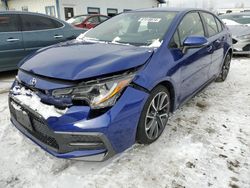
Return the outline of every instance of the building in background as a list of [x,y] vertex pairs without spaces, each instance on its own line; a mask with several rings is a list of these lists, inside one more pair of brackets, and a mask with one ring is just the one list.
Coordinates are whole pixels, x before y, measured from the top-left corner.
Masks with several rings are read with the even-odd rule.
[[142,0],[138,1],[132,0],[0,0],[1,1],[6,1],[10,10],[25,11],[35,12],[42,13],[59,18],[65,20],[77,15],[88,14],[102,14],[110,16],[113,16],[121,12],[142,8],[146,8],[159,7],[163,3],[165,3],[165,0]]
[[0,0],[0,11],[8,9],[7,4],[7,0]]

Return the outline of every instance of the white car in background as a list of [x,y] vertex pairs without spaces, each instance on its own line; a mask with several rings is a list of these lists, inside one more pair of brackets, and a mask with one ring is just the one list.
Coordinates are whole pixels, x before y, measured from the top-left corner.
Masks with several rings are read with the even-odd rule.
[[220,17],[225,24],[227,25],[230,30],[232,34],[234,47],[234,54],[239,54],[250,55],[250,12],[245,12],[241,13],[236,13],[224,14],[220,16]]

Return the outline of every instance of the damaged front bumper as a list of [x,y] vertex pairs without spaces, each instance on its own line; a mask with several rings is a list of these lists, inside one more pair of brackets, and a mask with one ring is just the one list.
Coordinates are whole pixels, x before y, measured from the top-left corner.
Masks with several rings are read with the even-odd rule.
[[[142,91],[129,87],[128,87],[114,106],[103,114],[94,118],[90,118],[90,108],[86,106],[73,106],[68,108],[65,113],[60,116],[45,117],[36,109],[32,109],[29,105],[25,104],[14,95],[10,93],[9,98],[9,104],[12,122],[19,130],[42,148],[54,156],[61,158],[81,159],[95,161],[102,161],[107,159],[118,153],[123,151],[135,143],[135,139],[137,126],[142,108],[148,96],[148,94]],[[42,103],[41,103],[41,105],[47,105]]]

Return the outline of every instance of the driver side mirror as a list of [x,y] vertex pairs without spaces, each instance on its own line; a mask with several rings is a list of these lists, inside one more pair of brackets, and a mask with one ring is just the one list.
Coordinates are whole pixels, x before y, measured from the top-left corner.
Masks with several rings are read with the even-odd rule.
[[208,41],[205,37],[201,36],[189,36],[187,37],[186,37],[183,43],[183,47],[182,52],[185,53],[186,53],[188,49],[196,48],[200,48],[205,46],[208,45]]

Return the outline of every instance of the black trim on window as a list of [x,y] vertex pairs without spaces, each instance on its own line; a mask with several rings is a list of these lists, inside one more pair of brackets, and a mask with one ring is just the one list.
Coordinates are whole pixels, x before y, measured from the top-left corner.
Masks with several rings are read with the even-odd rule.
[[[178,23],[175,30],[172,35],[169,41],[168,46],[169,48],[170,46],[170,42],[171,44],[172,39],[177,31],[178,33],[178,37],[180,42],[180,46],[182,46],[180,38],[179,27],[180,24],[183,20],[187,14],[193,13],[197,13],[199,15],[203,28],[205,38],[206,36],[207,38],[206,33],[206,28],[203,22],[203,19],[201,15],[200,14],[201,11],[199,10],[192,10],[190,11],[185,13]],[[172,47],[171,49],[173,49]]]
[[[214,15],[212,13],[204,11],[200,11],[200,13],[205,25],[207,33],[207,36],[205,37],[209,38],[213,37],[219,34],[221,32],[219,32],[217,23],[215,19],[216,19]],[[217,27],[217,33],[215,33],[215,34],[210,36],[208,30],[208,29],[205,19],[204,14],[208,14],[212,16],[213,17]]]
[[[87,7],[87,10],[88,14],[100,14],[100,8],[96,7]],[[99,11],[97,12],[91,12],[90,9],[95,9]]]
[[[114,8],[107,8],[107,15],[111,17],[117,15],[118,13],[118,9]],[[113,11],[111,14],[109,11]],[[112,13],[114,12],[115,12],[117,13]]]

